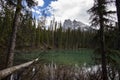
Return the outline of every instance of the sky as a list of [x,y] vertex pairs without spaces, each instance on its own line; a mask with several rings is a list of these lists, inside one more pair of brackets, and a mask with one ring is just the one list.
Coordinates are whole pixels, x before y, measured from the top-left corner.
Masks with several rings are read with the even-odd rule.
[[90,16],[87,12],[87,10],[91,8],[93,5],[93,0],[35,0],[38,1],[38,6],[37,6],[32,9],[32,13],[33,12],[35,17],[38,19],[43,15],[47,16],[47,20],[52,20],[54,16],[56,21],[61,21],[62,23],[65,19],[69,19],[73,20],[75,19],[82,22],[86,24],[89,24],[90,20],[89,19]]

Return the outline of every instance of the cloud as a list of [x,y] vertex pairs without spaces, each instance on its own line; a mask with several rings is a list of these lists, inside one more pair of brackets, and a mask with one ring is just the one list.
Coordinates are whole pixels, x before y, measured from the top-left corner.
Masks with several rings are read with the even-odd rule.
[[[38,7],[43,7],[45,2],[43,1],[45,0],[36,0],[34,1],[38,3],[38,5],[31,8],[28,8],[29,11],[32,11],[33,13],[33,17],[36,17],[36,19],[39,19],[39,16],[41,16],[41,9]],[[30,9],[31,10],[29,10],[29,9]]]
[[93,0],[57,0],[59,1],[55,1],[51,2],[50,6],[55,10],[51,12],[54,14],[54,15],[56,19],[56,20],[61,21],[65,21],[63,20],[68,19],[75,20],[73,19],[79,20],[87,24],[89,23],[89,13],[88,15],[87,10],[93,6]]
[[44,5],[44,1],[42,0],[35,0],[38,4],[38,6],[43,6]]
[[32,8],[31,11],[34,13],[39,14],[42,13],[38,10],[36,10]]

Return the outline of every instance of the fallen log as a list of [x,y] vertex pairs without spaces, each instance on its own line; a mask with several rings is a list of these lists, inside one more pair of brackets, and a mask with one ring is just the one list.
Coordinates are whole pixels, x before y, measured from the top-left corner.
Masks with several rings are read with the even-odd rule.
[[15,66],[5,69],[1,70],[0,73],[0,80],[6,77],[16,71],[29,66],[30,65],[35,62],[39,60],[37,59],[39,58],[35,59],[31,61],[25,63]]

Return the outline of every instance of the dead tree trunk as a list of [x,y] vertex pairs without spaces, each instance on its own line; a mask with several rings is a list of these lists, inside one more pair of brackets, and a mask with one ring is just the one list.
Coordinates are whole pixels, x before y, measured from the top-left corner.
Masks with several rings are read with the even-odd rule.
[[0,80],[6,77],[7,76],[8,76],[14,72],[23,68],[27,67],[33,63],[39,60],[37,59],[39,58],[36,59],[23,64],[11,67],[0,71]]

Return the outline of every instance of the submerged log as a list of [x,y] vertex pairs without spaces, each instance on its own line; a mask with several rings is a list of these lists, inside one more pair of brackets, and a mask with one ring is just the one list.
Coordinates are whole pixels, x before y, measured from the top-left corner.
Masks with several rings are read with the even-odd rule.
[[25,63],[15,66],[5,69],[0,71],[0,80],[6,77],[16,71],[29,66],[30,65],[35,62],[39,60],[37,59],[39,58],[35,59],[31,61]]

